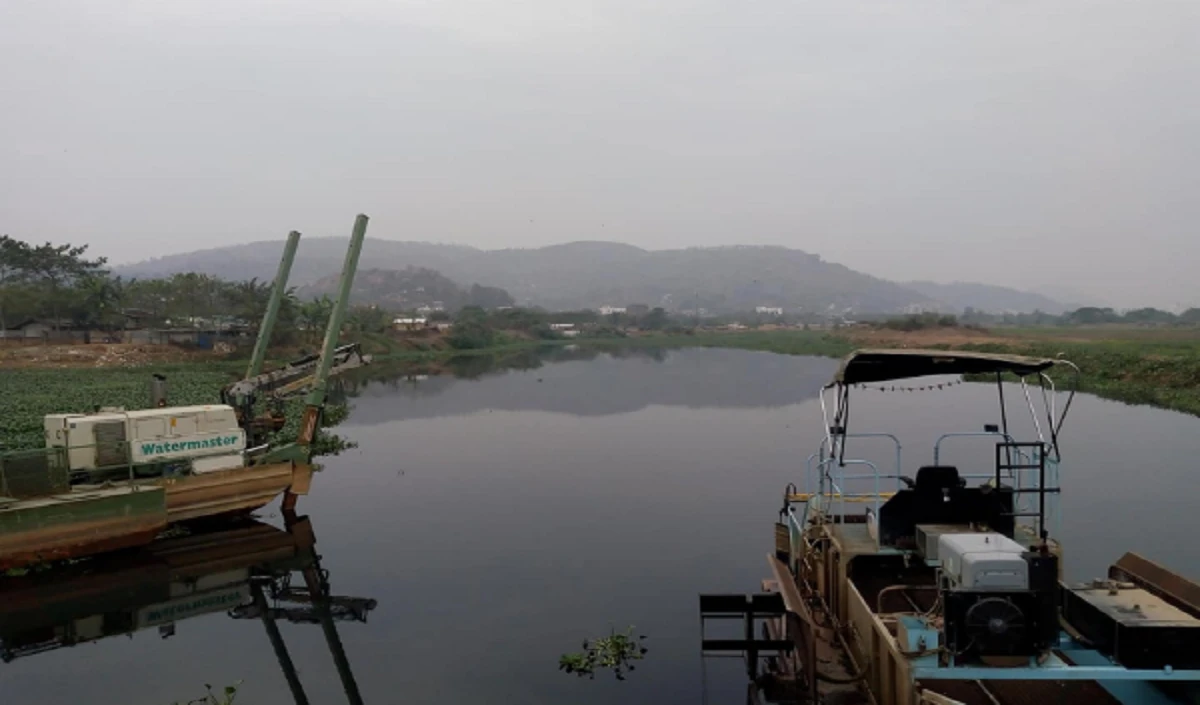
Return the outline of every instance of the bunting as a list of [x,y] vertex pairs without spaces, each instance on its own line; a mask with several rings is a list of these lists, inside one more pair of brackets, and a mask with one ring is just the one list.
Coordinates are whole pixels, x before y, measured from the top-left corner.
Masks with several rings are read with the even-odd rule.
[[858,389],[870,390],[884,392],[894,392],[898,391],[907,392],[913,392],[941,390],[964,383],[962,379],[953,381],[921,386],[878,386],[863,384],[858,384],[852,385],[853,388]]

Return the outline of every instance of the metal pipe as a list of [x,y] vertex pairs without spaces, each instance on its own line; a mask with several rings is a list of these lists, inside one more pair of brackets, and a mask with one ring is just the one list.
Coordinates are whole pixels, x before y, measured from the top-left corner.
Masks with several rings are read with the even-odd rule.
[[[876,614],[885,614],[882,608],[884,595],[897,590],[938,590],[938,585],[918,585],[901,584],[884,587],[877,595],[876,602]],[[918,609],[914,603],[914,609]]]
[[328,378],[350,294],[369,219],[366,215],[359,214],[356,218],[339,281],[339,289],[328,324],[320,358],[307,399],[307,406],[301,426],[298,442],[302,445],[310,445],[316,434],[322,408],[326,400]]
[[269,343],[285,291],[290,272],[301,235],[298,231],[290,231],[273,285],[270,299],[259,330],[254,350],[250,359],[245,378],[249,379],[261,373]]
[[167,406],[167,398],[168,390],[165,376],[156,373],[152,375],[150,390],[150,403],[152,408],[159,408]]

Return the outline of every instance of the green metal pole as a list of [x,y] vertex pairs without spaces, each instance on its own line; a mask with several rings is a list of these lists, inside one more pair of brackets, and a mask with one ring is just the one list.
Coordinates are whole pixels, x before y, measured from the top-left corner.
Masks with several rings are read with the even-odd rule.
[[356,218],[340,278],[338,295],[334,303],[328,324],[320,358],[306,402],[307,406],[302,422],[298,442],[302,445],[309,445],[315,436],[319,420],[320,412],[326,400],[328,378],[350,294],[369,219],[366,215],[359,214]]
[[259,330],[255,347],[245,377],[249,379],[261,373],[271,336],[285,291],[287,282],[301,235],[297,230],[289,233],[285,248],[274,283],[270,299]]

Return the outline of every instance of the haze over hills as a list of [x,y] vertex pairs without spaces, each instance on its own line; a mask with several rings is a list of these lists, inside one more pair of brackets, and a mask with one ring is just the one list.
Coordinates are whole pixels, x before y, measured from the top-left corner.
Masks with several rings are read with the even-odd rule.
[[[745,311],[760,306],[782,307],[788,311],[886,313],[918,309],[954,311],[970,305],[982,310],[1061,310],[1062,306],[1044,297],[987,285],[949,285],[970,288],[972,303],[961,303],[958,289],[937,286],[906,286],[858,272],[803,251],[777,246],[736,246],[649,251],[626,244],[607,242],[577,242],[532,249],[482,250],[464,246],[368,239],[362,255],[362,265],[381,270],[403,270],[409,266],[434,270],[462,287],[475,283],[506,289],[519,305],[534,305],[552,309],[573,309],[637,303],[677,310],[704,308],[714,312]],[[272,278],[282,250],[282,242],[266,241],[169,256],[115,268],[116,273],[131,277],[164,276],[179,272],[207,273],[229,279]],[[291,284],[305,286],[338,273],[347,243],[346,238],[311,238],[302,240],[291,274]],[[1027,307],[1010,302],[1029,302]]]
[[[503,289],[475,284],[466,289],[438,272],[430,269],[410,266],[401,270],[369,269],[357,271],[350,295],[350,304],[369,304],[392,310],[411,310],[423,307],[453,311],[468,305],[475,305],[487,308],[511,306],[514,302],[511,296]],[[299,287],[296,294],[302,298],[315,298],[323,295],[334,296],[338,288],[339,274],[332,274],[316,281]]]
[[930,298],[953,306],[954,310],[961,310],[969,307],[977,310],[989,312],[1002,312],[1006,311],[1029,312],[1037,310],[1056,315],[1065,312],[1069,307],[1047,296],[1038,293],[1023,291],[1007,287],[965,282],[955,282],[947,284],[924,281],[904,282],[906,287],[922,293]]

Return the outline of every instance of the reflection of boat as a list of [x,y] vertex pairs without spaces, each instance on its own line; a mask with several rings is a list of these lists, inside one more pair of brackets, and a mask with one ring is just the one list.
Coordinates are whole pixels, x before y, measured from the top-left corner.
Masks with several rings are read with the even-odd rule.
[[0,578],[0,657],[5,661],[154,628],[164,637],[173,635],[178,624],[202,615],[224,612],[233,618],[261,620],[297,703],[308,702],[277,625],[279,619],[300,624],[318,624],[322,628],[350,703],[362,702],[337,630],[336,621],[364,621],[377,603],[372,599],[331,595],[328,574],[320,567],[311,520],[287,512],[287,529],[281,529],[250,519],[184,537],[162,539],[130,552],[115,553],[18,577]]
[[[1129,552],[1110,569],[1109,579],[1074,587],[1061,582],[1062,548],[1050,534],[1057,525],[1059,433],[1075,392],[1073,383],[1062,406],[1049,371],[1066,369],[1076,379],[1079,371],[1067,361],[946,351],[860,351],[848,357],[822,395],[826,439],[809,461],[804,492],[789,487],[775,532],[776,549],[768,558],[772,576],[755,595],[702,595],[700,601],[702,621],[731,617],[745,625],[741,639],[702,639],[705,654],[741,653],[748,663],[751,701],[874,703],[881,705],[1014,705],[1020,703],[1145,704],[1195,702],[1200,690],[1200,586]],[[994,376],[1000,397],[999,424],[940,436],[932,446],[932,463],[906,476],[899,441],[890,434],[849,432],[851,389],[864,386],[883,391],[913,391],[897,380],[963,374]],[[965,437],[982,438],[995,445],[983,458],[989,470],[975,475],[943,462],[942,448]],[[1004,398],[1006,376],[1020,379],[1020,397],[1030,411],[1034,440],[1015,440]],[[847,454],[847,445],[894,443],[895,470]],[[941,380],[915,384],[916,389],[943,388]]]
[[[41,562],[84,556],[147,543],[169,525],[206,517],[251,512],[285,492],[285,503],[308,492],[312,476],[312,446],[325,407],[328,376],[369,362],[356,345],[336,346],[366,229],[367,217],[360,215],[356,221],[321,353],[304,357],[265,374],[262,368],[300,233],[290,235],[245,378],[221,390],[223,404],[166,407],[165,379],[156,377],[152,408],[144,410],[102,409],[90,414],[49,414],[44,419],[46,447],[0,454],[0,570]],[[281,428],[285,419],[280,412],[255,415],[255,402],[279,402],[308,390],[308,398],[297,442],[271,447],[268,434]]]

